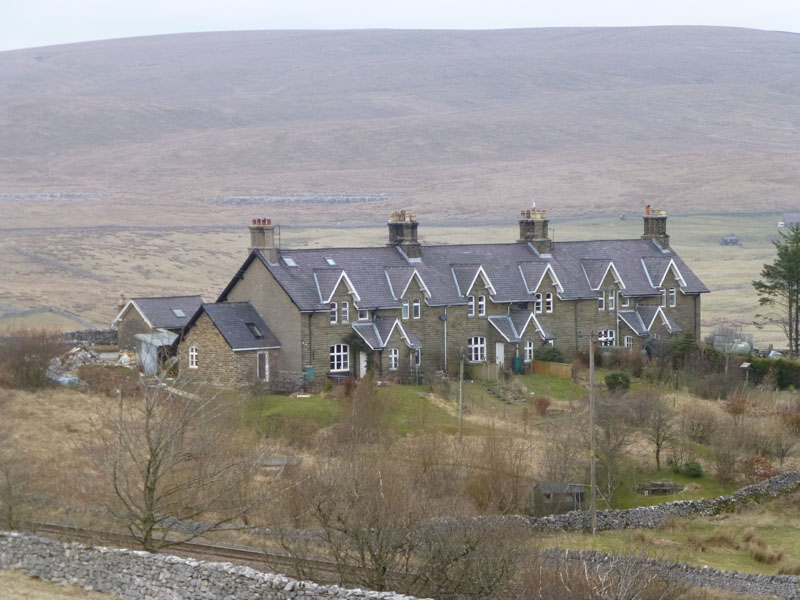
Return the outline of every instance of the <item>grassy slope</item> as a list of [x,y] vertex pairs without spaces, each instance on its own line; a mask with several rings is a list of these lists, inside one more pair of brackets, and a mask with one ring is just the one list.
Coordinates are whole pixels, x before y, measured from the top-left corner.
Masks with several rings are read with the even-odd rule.
[[100,600],[114,600],[117,596],[96,592],[89,592],[77,586],[52,583],[28,576],[20,572],[14,571],[0,571],[0,600],[69,600],[73,599]]

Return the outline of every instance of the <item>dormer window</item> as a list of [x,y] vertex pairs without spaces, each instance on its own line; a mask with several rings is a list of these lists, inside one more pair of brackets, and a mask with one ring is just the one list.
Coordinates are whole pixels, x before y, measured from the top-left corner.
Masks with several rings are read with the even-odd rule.
[[369,311],[365,309],[359,309],[358,312],[358,320],[361,321],[368,321],[369,319]]
[[475,315],[475,297],[473,296],[469,296],[467,297],[468,301],[468,316],[470,317],[474,317]]
[[334,302],[330,304],[330,324],[336,324],[337,322],[337,304],[338,303]]
[[667,305],[667,291],[666,289],[662,289],[660,290],[661,296],[661,307],[666,307]]
[[405,320],[409,319],[410,315],[410,307],[409,300],[403,298],[402,303],[402,319]]
[[553,294],[551,293],[547,293],[545,297],[545,310],[548,314],[553,312]]
[[325,260],[329,266],[336,266],[336,261],[331,257],[327,257],[326,255]]
[[614,290],[610,290],[609,292],[608,290],[608,310],[612,310],[612,312],[615,308],[615,301],[616,293]]
[[481,316],[485,316],[486,314],[486,300],[485,296],[482,295],[478,297],[478,315]]
[[671,307],[675,307],[676,305],[676,288],[672,287],[674,288],[669,288],[669,306]]
[[186,315],[182,309],[178,308],[173,308],[171,309],[174,315],[179,318],[184,318],[187,316]]
[[341,303],[341,323],[349,323],[349,302],[345,301]]
[[537,314],[541,314],[543,309],[542,297],[542,293],[536,293],[535,295],[534,308],[534,312]]
[[248,322],[246,325],[249,330],[254,337],[254,338],[259,339],[263,338],[263,334],[255,323]]
[[620,295],[620,307],[626,308],[630,306],[630,298],[627,296]]
[[291,257],[287,256],[283,256],[282,258],[285,264],[289,267],[296,267],[298,266],[295,260]]
[[413,318],[416,319],[420,319],[421,317],[421,302],[418,298],[413,301]]

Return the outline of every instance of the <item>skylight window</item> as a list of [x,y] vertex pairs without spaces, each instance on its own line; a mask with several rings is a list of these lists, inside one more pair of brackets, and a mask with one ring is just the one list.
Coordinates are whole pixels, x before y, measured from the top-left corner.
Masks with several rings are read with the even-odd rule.
[[331,257],[325,257],[325,259],[328,265],[331,266],[336,266],[336,261]]
[[298,266],[295,260],[291,257],[287,256],[282,257],[285,263],[288,267],[296,267]]
[[175,316],[180,318],[184,318],[187,316],[186,315],[182,309],[178,308],[171,308],[172,311]]
[[256,339],[260,339],[263,338],[263,334],[256,324],[254,323],[246,323],[247,328],[249,329],[252,334]]

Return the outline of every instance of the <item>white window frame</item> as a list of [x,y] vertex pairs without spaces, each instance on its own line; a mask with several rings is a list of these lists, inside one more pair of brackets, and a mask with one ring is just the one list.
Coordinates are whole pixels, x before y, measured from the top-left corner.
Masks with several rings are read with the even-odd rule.
[[632,349],[633,347],[633,336],[626,335],[625,337],[624,335],[624,347],[627,349]]
[[410,317],[410,307],[409,300],[403,298],[402,303],[402,319],[407,321]]
[[269,382],[270,371],[269,362],[269,352],[256,352],[256,358],[257,362],[256,369],[258,376],[259,363],[261,355],[265,356],[265,372],[263,373],[261,379],[257,377],[258,381],[263,382]]
[[468,339],[468,360],[472,363],[477,363],[486,362],[486,338],[482,336],[475,336]]
[[478,302],[477,306],[478,310],[478,316],[486,316],[486,298],[483,294],[477,298]]
[[467,316],[470,317],[474,317],[475,315],[475,297],[473,296],[469,296],[467,297],[468,303],[468,312]]
[[553,313],[554,304],[553,295],[552,293],[547,293],[545,296],[545,312],[548,313]]
[[415,366],[420,368],[421,364],[421,349],[417,348],[416,350],[415,348]]
[[542,293],[536,293],[534,297],[534,312],[537,314],[541,314],[543,309]]
[[337,313],[338,307],[336,302],[332,302],[331,304],[330,302],[330,315],[329,319],[331,325],[337,324],[337,317],[338,317]]
[[614,329],[610,329],[606,330],[602,330],[598,331],[598,337],[597,339],[601,347],[612,347],[616,345],[616,338]]
[[389,370],[394,371],[399,368],[399,348],[391,348],[389,354]]
[[358,309],[358,320],[361,321],[368,321],[369,319],[369,311],[366,309]]
[[662,289],[660,290],[661,294],[661,301],[660,306],[662,307],[666,307],[667,305],[667,291],[666,289]]
[[620,299],[619,306],[623,308],[626,308],[630,306],[630,297],[626,296],[620,294]]
[[346,344],[334,344],[329,347],[329,363],[331,372],[347,372],[350,370],[349,359],[349,346]]
[[616,292],[615,290],[609,290],[608,293],[608,298],[607,307],[609,311],[611,311],[615,310],[615,306]]
[[198,348],[195,346],[189,346],[189,369],[198,369]]
[[529,340],[525,342],[524,351],[524,362],[529,363],[533,360],[534,352],[534,342]]
[[672,287],[670,288],[669,289],[669,307],[676,307],[676,299],[677,297],[676,288]]
[[601,311],[605,311],[605,294],[602,295],[604,296],[599,297],[598,300],[598,310]]
[[346,324],[344,323],[349,323],[349,302],[343,301],[340,306],[341,312],[341,323]]
[[420,299],[414,299],[412,304],[413,314],[413,318],[416,319],[420,319],[421,317],[421,303]]

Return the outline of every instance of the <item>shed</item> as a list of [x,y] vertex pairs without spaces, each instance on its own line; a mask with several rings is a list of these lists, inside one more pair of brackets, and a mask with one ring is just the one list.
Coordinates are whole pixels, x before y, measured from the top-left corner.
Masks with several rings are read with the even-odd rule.
[[146,375],[156,375],[161,371],[167,358],[173,355],[172,346],[178,335],[167,331],[157,331],[153,333],[134,334],[134,338],[136,341],[136,364],[140,371]]
[[535,515],[555,514],[577,510],[583,510],[586,503],[586,485],[575,483],[545,482],[539,482],[533,489],[532,503]]

